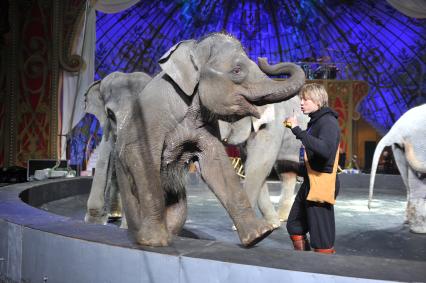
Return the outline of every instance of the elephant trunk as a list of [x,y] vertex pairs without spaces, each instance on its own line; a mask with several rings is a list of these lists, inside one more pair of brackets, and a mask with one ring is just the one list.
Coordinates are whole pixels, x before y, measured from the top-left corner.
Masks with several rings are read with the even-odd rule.
[[407,161],[412,169],[417,172],[422,173],[426,173],[426,163],[421,161],[417,158],[413,148],[413,146],[410,142],[406,141],[404,141],[405,156],[406,156]]
[[284,101],[289,99],[296,95],[305,82],[305,73],[298,65],[291,63],[280,63],[273,65],[269,65],[266,58],[258,58],[259,63],[258,64],[261,70],[268,75],[280,75],[284,74],[289,75],[288,79],[282,81],[278,81],[267,79],[262,83],[258,84],[253,88],[251,97],[246,98],[256,105],[262,105]]

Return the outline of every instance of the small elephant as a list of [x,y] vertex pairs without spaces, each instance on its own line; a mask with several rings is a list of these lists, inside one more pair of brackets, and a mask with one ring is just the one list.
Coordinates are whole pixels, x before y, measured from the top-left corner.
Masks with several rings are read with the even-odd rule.
[[[128,73],[115,72],[110,74],[103,79],[95,82],[89,87],[85,95],[85,111],[96,116],[103,130],[103,134],[99,147],[99,156],[95,168],[96,170],[87,204],[87,211],[85,217],[85,222],[89,223],[106,224],[108,220],[108,214],[115,212],[121,212],[121,199],[119,194],[113,157],[112,153],[115,146],[115,141],[117,132],[117,128],[124,119],[132,104],[136,102],[137,95],[152,78],[147,74],[140,72]],[[125,217],[123,213],[121,225],[122,228],[127,228]]]
[[[303,115],[300,109],[300,98],[296,96],[287,101],[268,105],[272,110],[265,109],[265,115],[268,110],[273,117],[266,119],[259,125],[252,127],[252,120],[249,116],[234,123],[220,122],[222,139],[229,144],[241,145],[246,156],[244,166],[246,178],[245,177],[244,188],[253,207],[257,205],[267,222],[271,224],[275,227],[279,227],[281,221],[286,221],[292,204],[298,171],[299,155],[301,145],[300,141],[296,139],[289,129],[284,127],[282,122],[287,116],[297,115],[301,128],[306,127],[308,121],[307,116]],[[282,187],[279,205],[278,214],[270,199],[268,188],[266,183],[266,179],[275,165],[282,182]],[[257,131],[253,130],[258,127]],[[254,123],[259,122],[255,120]]]
[[129,231],[138,244],[152,246],[166,246],[170,244],[173,235],[178,233],[185,223],[187,212],[187,204],[184,180],[190,161],[198,161],[202,178],[220,201],[235,224],[240,240],[244,246],[252,246],[267,236],[275,229],[263,220],[257,218],[244,191],[221,142],[218,127],[218,119],[233,121],[248,116],[261,117],[255,106],[287,100],[296,95],[305,81],[304,71],[298,66],[291,63],[281,63],[277,66],[282,72],[291,75],[287,80],[278,82],[271,79],[261,70],[261,66],[268,66],[266,60],[259,60],[260,67],[248,58],[240,42],[232,36],[222,33],[212,33],[198,40],[187,40],[174,45],[159,61],[162,71],[155,76],[139,94],[117,132],[116,145],[114,149],[117,177]]
[[368,205],[370,209],[372,199],[375,176],[380,156],[385,146],[392,146],[392,149],[395,161],[407,190],[407,201],[406,216],[411,232],[418,233],[426,233],[426,145],[424,141],[426,141],[426,130],[425,126],[426,116],[426,104],[412,108],[402,115],[395,123],[389,131],[379,142],[375,150],[372,163],[372,169],[370,178],[369,195],[369,201]]

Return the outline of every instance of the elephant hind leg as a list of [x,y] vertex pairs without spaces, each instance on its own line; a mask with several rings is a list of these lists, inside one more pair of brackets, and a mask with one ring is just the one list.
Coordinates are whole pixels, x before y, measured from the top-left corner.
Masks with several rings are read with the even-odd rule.
[[185,223],[187,216],[187,203],[186,194],[178,199],[178,201],[170,204],[168,202],[166,205],[166,220],[167,228],[170,233],[174,235],[178,235],[182,229]]
[[121,196],[119,191],[119,187],[117,182],[117,178],[115,170],[115,164],[114,166],[114,170],[112,170],[111,177],[111,183],[108,195],[109,203],[109,218],[115,219],[117,218],[121,218],[122,216],[122,203]]
[[409,227],[411,232],[416,233],[422,233],[422,234],[426,233],[426,199],[422,198],[416,198],[418,199],[413,199],[408,202],[407,209],[407,214]]
[[[165,215],[167,230],[174,235],[178,235],[186,221],[187,215],[187,201],[185,188],[186,182],[187,166],[179,166],[179,161],[165,166],[161,171],[162,181],[162,188],[165,193]],[[190,156],[183,157],[187,160]]]
[[426,179],[420,179],[416,171],[415,173],[410,167],[408,170],[408,180],[409,188],[407,192],[408,194],[407,208],[406,213],[409,226],[411,232],[416,233],[426,233]]
[[121,217],[121,221],[120,228],[125,229],[129,228],[128,227],[125,213],[122,205],[122,201],[120,193],[118,192],[119,191],[115,192],[113,197],[111,201],[111,204],[109,216],[110,219],[120,219]]
[[281,173],[282,184],[281,197],[280,195],[278,214],[279,217],[281,222],[287,221],[290,210],[291,209],[294,198],[294,194],[296,183],[297,174],[293,172],[287,172],[282,174]]

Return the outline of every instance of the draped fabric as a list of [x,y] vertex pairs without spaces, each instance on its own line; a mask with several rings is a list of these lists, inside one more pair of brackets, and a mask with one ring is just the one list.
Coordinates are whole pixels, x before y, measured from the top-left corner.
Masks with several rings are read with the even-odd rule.
[[96,46],[95,44],[96,40],[96,13],[93,7],[88,6],[86,12],[86,17],[85,22],[77,40],[76,47],[73,53],[76,54],[81,55],[84,62],[84,67],[78,72],[73,73],[64,71],[63,76],[62,102],[61,121],[62,127],[61,136],[61,159],[66,159],[66,136],[84,115],[84,93],[87,87],[93,82],[94,74],[94,57]]
[[400,12],[407,16],[414,18],[422,19],[426,18],[426,0],[407,0],[403,1],[397,0],[386,0],[389,4]]
[[88,1],[85,13],[85,20],[76,43],[73,54],[81,55],[84,62],[84,66],[78,73],[72,73],[64,71],[63,78],[62,104],[61,121],[62,128],[61,132],[62,136],[61,141],[61,158],[66,160],[66,136],[72,129],[82,118],[85,114],[84,109],[84,95],[87,88],[94,80],[95,57],[96,43],[96,9],[105,13],[116,13],[125,10],[141,0],[98,0],[96,1]]
[[106,13],[116,13],[124,10],[136,4],[136,3],[140,1],[141,0],[97,0],[95,6],[96,10]]

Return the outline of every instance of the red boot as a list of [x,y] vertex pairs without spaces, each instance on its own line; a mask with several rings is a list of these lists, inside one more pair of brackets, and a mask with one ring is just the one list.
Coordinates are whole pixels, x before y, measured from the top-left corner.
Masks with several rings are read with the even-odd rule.
[[315,249],[314,247],[313,251],[316,252],[326,254],[335,254],[336,252],[334,248],[326,249]]
[[306,236],[307,235],[290,235],[290,237],[293,243],[294,249],[294,250],[301,251],[309,251],[311,250],[309,241]]

